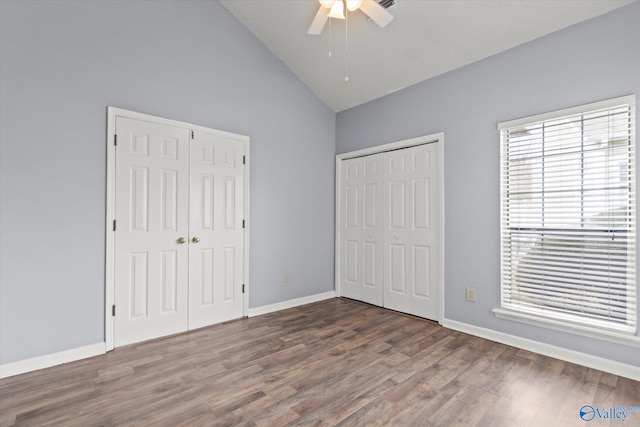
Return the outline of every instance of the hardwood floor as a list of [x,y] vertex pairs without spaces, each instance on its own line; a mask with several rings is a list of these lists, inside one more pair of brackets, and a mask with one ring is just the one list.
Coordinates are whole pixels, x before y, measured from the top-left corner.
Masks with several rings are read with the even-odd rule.
[[[60,426],[183,425],[206,426],[233,425],[262,426],[301,425],[352,426],[560,426],[585,425],[578,413],[583,404],[607,409],[614,407],[640,407],[640,383],[443,328],[434,323],[344,299],[333,299],[279,312],[231,322],[175,336],[124,347],[101,356],[0,380],[0,426]],[[589,425],[640,426],[640,412],[628,414],[626,421],[595,418]]]

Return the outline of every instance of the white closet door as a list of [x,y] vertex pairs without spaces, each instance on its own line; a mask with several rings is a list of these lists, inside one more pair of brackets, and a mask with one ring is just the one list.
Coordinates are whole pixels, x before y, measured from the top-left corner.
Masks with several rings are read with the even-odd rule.
[[189,330],[228,320],[243,317],[243,281],[244,231],[243,227],[244,205],[244,167],[243,163],[244,147],[242,143],[228,138],[199,132],[195,132],[191,150],[190,244],[189,261],[190,268],[189,287]]
[[188,244],[179,244],[179,237],[188,237],[189,147],[189,131],[178,128],[119,117],[115,120],[118,139],[116,150],[116,186],[115,209],[117,223],[114,242],[115,246],[115,305],[117,310],[114,326],[114,344],[118,346],[187,330],[187,287],[181,285],[188,275]]
[[342,208],[340,221],[341,225],[341,295],[380,306],[383,304],[383,284],[382,263],[383,249],[382,240],[383,236],[382,173],[381,154],[341,161],[341,204]]
[[438,144],[433,143],[391,152],[385,154],[384,167],[387,180],[384,201],[385,206],[384,237],[384,307],[435,320],[439,320],[439,268],[440,264],[439,227],[439,197]]
[[192,132],[184,127],[155,123],[117,116],[115,124],[115,190],[114,285],[115,316],[114,323],[114,347],[155,338],[242,317],[244,305],[244,203],[245,199],[244,142],[214,133]]

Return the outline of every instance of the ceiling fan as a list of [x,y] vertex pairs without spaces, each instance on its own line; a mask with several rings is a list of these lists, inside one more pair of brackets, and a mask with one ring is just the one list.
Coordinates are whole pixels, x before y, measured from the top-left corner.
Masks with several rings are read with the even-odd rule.
[[382,6],[374,0],[319,0],[321,5],[312,22],[308,29],[308,34],[317,35],[321,33],[329,17],[341,19],[345,19],[345,15],[346,11],[355,11],[359,9],[380,27],[384,27],[393,20],[393,16]]

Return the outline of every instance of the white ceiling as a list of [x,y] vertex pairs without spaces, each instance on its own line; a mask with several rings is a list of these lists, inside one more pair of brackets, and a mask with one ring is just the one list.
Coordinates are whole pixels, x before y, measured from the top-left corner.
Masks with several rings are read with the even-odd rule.
[[349,81],[345,83],[345,21],[332,19],[331,32],[328,24],[320,36],[307,35],[307,29],[319,6],[318,0],[219,0],[223,5],[279,58],[320,98],[335,111],[341,111],[361,104],[577,23],[608,12],[638,0],[398,0],[388,10],[395,18],[386,28],[380,28],[360,11],[350,12],[348,18],[348,71]]

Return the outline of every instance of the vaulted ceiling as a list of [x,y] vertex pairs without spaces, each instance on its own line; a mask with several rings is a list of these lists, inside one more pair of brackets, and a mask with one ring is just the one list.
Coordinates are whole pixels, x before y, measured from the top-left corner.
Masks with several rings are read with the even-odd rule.
[[308,35],[307,29],[320,5],[317,0],[219,0],[223,5],[279,58],[329,106],[336,111],[341,111],[361,104],[575,24],[603,14],[639,0],[395,0],[395,4],[387,9],[394,17],[393,21],[382,29],[359,10],[348,13],[348,33],[344,20],[331,19],[321,35]]

